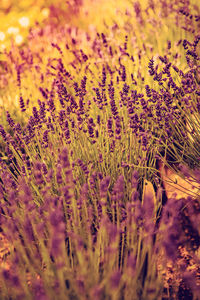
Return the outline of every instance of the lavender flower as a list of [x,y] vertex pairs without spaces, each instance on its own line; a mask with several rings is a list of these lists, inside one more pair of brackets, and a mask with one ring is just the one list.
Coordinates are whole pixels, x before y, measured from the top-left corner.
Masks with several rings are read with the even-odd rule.
[[153,57],[150,61],[148,66],[149,70],[149,74],[152,76],[155,74],[154,63]]
[[15,124],[8,111],[6,113],[7,118],[7,122],[8,122],[11,128],[14,128]]
[[121,274],[120,271],[116,270],[118,271],[114,271],[111,276],[110,279],[111,288],[113,289],[117,289],[119,286],[121,278]]
[[20,107],[22,112],[26,111],[24,100],[21,94],[19,101],[20,105]]
[[69,160],[68,151],[67,147],[64,147],[59,157],[60,159],[61,165],[64,169],[69,168],[70,165]]
[[0,123],[0,133],[4,140],[5,142],[7,139],[7,135],[2,125]]
[[57,257],[62,254],[62,250],[61,246],[62,242],[62,239],[56,236],[54,236],[51,242],[51,252],[53,256]]
[[48,93],[41,87],[39,87],[39,90],[44,98],[47,100],[48,98]]
[[108,176],[104,178],[103,178],[100,183],[100,196],[101,198],[105,198],[107,194],[108,189],[110,181],[110,177]]
[[118,201],[121,200],[124,195],[124,179],[123,175],[120,175],[117,179],[117,180],[114,185],[112,193],[112,198],[114,201]]
[[62,168],[60,164],[57,165],[56,179],[58,184],[62,184],[63,180],[62,177]]
[[48,141],[49,143],[48,136],[48,130],[45,130],[43,134],[43,144],[46,149],[48,146]]

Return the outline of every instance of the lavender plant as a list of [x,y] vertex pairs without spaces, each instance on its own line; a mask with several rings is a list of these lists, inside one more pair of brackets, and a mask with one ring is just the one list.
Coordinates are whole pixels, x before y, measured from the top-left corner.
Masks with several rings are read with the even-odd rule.
[[[16,117],[11,110],[5,107],[0,131],[1,137],[0,179],[1,231],[10,246],[8,255],[4,258],[8,265],[1,263],[0,295],[2,299],[167,299],[190,297],[198,300],[199,288],[199,202],[199,78],[198,74],[199,48],[199,18],[194,12],[198,7],[184,0],[180,3],[163,1],[156,7],[154,1],[149,1],[144,8],[137,2],[132,2],[124,15],[122,6],[117,21],[99,26],[100,30],[89,32],[63,25],[59,34],[53,26],[31,33],[28,46],[6,53],[11,74],[15,73],[18,92],[19,106]],[[161,164],[174,170],[198,191],[188,190],[188,198],[177,199],[175,193],[172,198],[166,199],[161,171],[157,166]],[[153,25],[166,29],[169,20],[176,22],[178,39],[174,42],[174,26],[168,36],[158,37],[159,32]],[[50,41],[45,53],[42,44],[39,53],[32,45],[49,31]],[[173,262],[173,271],[177,276],[175,282],[167,283],[166,264]],[[146,33],[142,44],[141,25]],[[156,34],[151,42],[149,32]],[[158,11],[162,17],[154,19]],[[131,33],[135,25],[135,39]],[[182,28],[185,21],[188,31]]]

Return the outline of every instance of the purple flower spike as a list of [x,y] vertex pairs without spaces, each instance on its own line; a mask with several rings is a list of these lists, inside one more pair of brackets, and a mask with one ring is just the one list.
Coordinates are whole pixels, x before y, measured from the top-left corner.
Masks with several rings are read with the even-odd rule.
[[122,199],[124,194],[124,179],[123,175],[120,175],[117,180],[114,186],[112,193],[112,198],[114,201],[118,201]]
[[118,271],[114,271],[110,278],[110,280],[111,288],[116,289],[118,288],[120,283],[121,275],[120,271],[116,270]]
[[58,184],[62,184],[63,180],[62,179],[62,169],[61,165],[58,165],[57,168],[56,176],[57,182]]
[[94,287],[91,291],[91,299],[100,300],[102,299],[103,289],[103,288],[97,285],[97,286]]
[[20,103],[20,107],[22,112],[26,111],[24,100],[22,96],[20,96],[19,103]]
[[149,70],[149,73],[152,77],[155,73],[154,66],[154,62],[153,57],[152,60],[151,58],[148,66]]
[[54,236],[51,242],[51,251],[52,255],[56,257],[62,254],[61,243],[62,243],[62,239],[56,236]]
[[110,176],[106,176],[108,177],[103,178],[100,183],[100,197],[103,198],[107,196],[107,193],[110,181]]
[[65,148],[64,147],[60,156],[61,164],[63,168],[69,168],[70,166],[69,158],[68,155],[68,151],[66,147]]
[[7,135],[2,125],[0,123],[0,133],[2,137],[4,140],[5,141],[7,141]]
[[43,144],[46,149],[48,146],[48,132],[50,131],[46,130],[45,130],[43,134]]
[[52,226],[56,228],[59,224],[61,221],[62,223],[63,217],[63,216],[61,212],[57,209],[58,210],[54,210],[50,215],[50,218],[49,219]]
[[15,124],[8,111],[6,113],[7,121],[12,129],[13,127],[14,129]]
[[34,171],[34,174],[37,186],[38,185],[42,185],[44,183],[43,174],[42,175],[41,171],[36,171],[38,170]]

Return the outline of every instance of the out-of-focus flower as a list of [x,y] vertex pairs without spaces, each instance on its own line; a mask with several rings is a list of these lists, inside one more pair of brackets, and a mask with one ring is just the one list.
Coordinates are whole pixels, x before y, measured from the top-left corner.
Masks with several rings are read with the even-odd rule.
[[15,41],[17,45],[18,45],[22,44],[23,40],[23,39],[22,35],[18,34],[17,34],[15,38]]
[[100,194],[101,198],[106,197],[107,192],[110,181],[110,177],[108,176],[106,177],[101,180],[100,187]]
[[120,271],[116,270],[118,271],[114,271],[110,278],[111,288],[115,289],[118,288],[118,287],[120,283],[121,275]]
[[4,41],[5,37],[5,36],[4,32],[0,32],[0,41]]
[[97,286],[94,286],[94,288],[92,288],[91,292],[92,298],[97,300],[101,299],[101,298],[103,291],[102,287],[98,286],[100,285],[95,285]]
[[18,20],[19,24],[23,27],[28,27],[30,23],[29,18],[24,16],[22,17]]
[[19,33],[19,28],[18,27],[14,27],[12,26],[8,28],[7,32],[8,34],[12,34],[15,35]]
[[0,51],[4,51],[6,47],[6,45],[5,44],[1,44],[0,47]]
[[114,185],[112,193],[112,198],[114,201],[118,201],[123,198],[124,192],[124,179],[123,175],[120,175],[117,179],[117,180]]

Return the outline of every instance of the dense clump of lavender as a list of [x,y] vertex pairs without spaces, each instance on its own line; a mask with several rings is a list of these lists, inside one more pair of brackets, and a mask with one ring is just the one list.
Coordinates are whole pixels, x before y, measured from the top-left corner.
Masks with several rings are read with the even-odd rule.
[[[186,69],[176,66],[178,53],[173,57],[170,53],[173,43],[168,41],[165,53],[149,60],[146,76],[136,66],[135,59],[140,65],[142,53],[138,51],[134,59],[130,36],[126,35],[124,41],[116,45],[103,33],[97,33],[92,41],[87,37],[92,52],[86,53],[77,46],[80,42],[73,37],[63,50],[55,41],[51,45],[59,56],[48,61],[44,74],[37,68],[40,78],[37,88],[38,100],[31,103],[24,97],[22,84],[23,66],[18,66],[16,61],[17,83],[19,90],[19,105],[22,113],[28,117],[24,125],[16,122],[10,111],[6,112],[7,125],[0,125],[2,144],[5,150],[0,159],[0,205],[1,211],[0,224],[2,232],[12,246],[9,257],[9,270],[2,267],[0,284],[2,287],[1,294],[3,298],[58,299],[157,299],[163,295],[163,279],[156,268],[160,264],[164,266],[169,259],[174,263],[181,258],[181,249],[186,248],[195,264],[199,265],[198,251],[200,243],[198,200],[194,200],[194,193],[187,199],[177,200],[175,196],[167,201],[164,207],[162,184],[159,172],[156,168],[158,160],[173,166],[189,181],[194,180],[199,184],[199,98],[198,65],[199,57],[198,50],[200,39],[196,28],[199,21],[197,17],[187,12],[187,7],[183,5],[177,15],[177,22],[181,23],[182,17],[187,18],[188,27],[193,28],[192,41],[187,39],[180,40],[177,45],[185,54]],[[192,273],[186,261],[180,266],[176,266],[180,274],[180,281],[195,295],[199,294],[198,271]],[[145,26],[145,19],[139,2],[135,2],[133,8],[138,24]],[[162,14],[178,13],[174,7],[162,1]],[[68,66],[65,62],[65,57],[70,53],[74,59]],[[157,193],[147,190],[151,181]],[[148,9],[155,10],[154,1],[150,1]],[[50,82],[45,86],[44,75],[48,77]],[[112,28],[114,34],[117,26]],[[93,59],[101,63],[94,63]]]
[[[94,293],[99,293],[101,298],[111,296],[115,293],[121,293],[127,298],[130,292],[132,298],[142,296],[146,297],[150,294],[159,296],[162,292],[162,284],[155,268],[158,258],[164,249],[163,263],[167,260],[171,260],[175,263],[180,256],[180,247],[185,247],[193,254],[200,247],[200,233],[197,224],[200,215],[199,204],[191,198],[179,200],[175,198],[169,199],[163,210],[157,227],[156,222],[156,205],[154,199],[155,195],[149,192],[144,194],[142,203],[139,197],[138,188],[139,175],[137,171],[132,172],[132,179],[125,183],[124,175],[119,175],[112,188],[110,177],[103,177],[94,173],[89,179],[89,185],[85,183],[80,190],[80,194],[76,194],[72,169],[69,160],[67,147],[60,149],[54,168],[47,168],[45,164],[34,160],[32,170],[34,179],[29,179],[22,174],[18,176],[16,181],[7,169],[1,170],[1,227],[14,251],[10,252],[9,259],[10,269],[2,271],[1,277],[7,286],[2,289],[2,297],[8,295],[17,297],[28,296],[35,298],[44,296],[50,299],[57,295],[62,298],[67,294],[79,298],[81,294],[92,299]],[[182,277],[190,289],[195,293],[199,292],[196,275],[188,271],[186,261],[182,267]],[[125,188],[129,184],[131,188],[128,197],[125,193]],[[195,255],[191,254],[194,262],[199,266],[199,260]],[[94,190],[100,190],[98,194],[93,194]],[[30,283],[27,279],[31,276]]]

